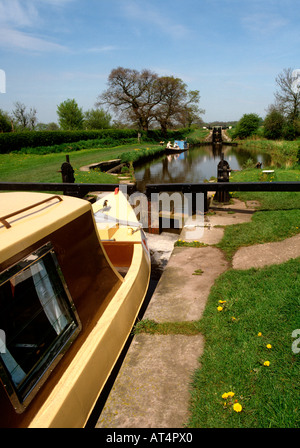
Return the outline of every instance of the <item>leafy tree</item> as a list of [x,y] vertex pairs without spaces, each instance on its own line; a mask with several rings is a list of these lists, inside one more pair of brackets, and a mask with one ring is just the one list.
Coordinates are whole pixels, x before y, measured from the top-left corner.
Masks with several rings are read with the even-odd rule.
[[159,77],[154,86],[161,92],[161,100],[154,110],[154,115],[156,120],[160,125],[163,132],[166,133],[167,129],[174,126],[178,123],[190,126],[197,116],[200,111],[197,106],[199,99],[199,91],[187,91],[187,86],[182,80],[171,76],[172,77]]
[[147,131],[152,123],[159,123],[163,131],[183,121],[190,122],[195,119],[196,114],[200,112],[197,106],[199,99],[199,91],[187,91],[187,87],[181,79],[172,77],[159,77],[157,74],[145,69],[140,72],[139,71],[120,67],[111,71],[108,80],[108,89],[99,96],[96,105],[101,105],[106,104],[114,110],[119,116],[124,121],[128,120],[137,124],[138,128]]
[[0,109],[0,131],[1,133],[5,132],[9,132],[12,131],[12,127],[10,119],[7,113],[6,113]]
[[57,112],[61,129],[66,130],[76,130],[83,129],[83,124],[84,116],[82,110],[78,105],[74,99],[68,99],[57,106]]
[[129,120],[137,122],[139,128],[145,130],[149,129],[150,122],[154,119],[152,111],[156,104],[160,102],[160,96],[158,92],[154,87],[154,82],[159,77],[149,70],[143,70],[139,72],[136,70],[119,67],[112,70],[109,76],[108,81],[109,88],[98,97],[97,106],[106,104],[114,110],[116,114],[124,114]]
[[85,128],[90,130],[97,129],[107,129],[111,127],[110,123],[112,118],[110,114],[102,109],[92,109],[87,111],[86,111],[84,115],[84,126]]
[[276,109],[275,107],[271,106],[269,112],[266,116],[264,122],[264,130],[263,132],[265,137],[269,139],[278,139],[282,136],[283,128],[283,127],[285,123],[285,119],[281,112]]
[[249,114],[244,114],[242,118],[239,121],[233,134],[233,138],[237,138],[238,137],[242,139],[246,138],[250,136],[257,131],[258,128],[261,122],[261,118],[256,114],[255,113],[251,113]]
[[39,131],[57,131],[59,130],[59,126],[54,122],[52,122],[47,124],[43,123],[38,123],[36,127],[36,130]]
[[26,106],[20,102],[16,102],[15,104],[15,108],[12,112],[13,115],[15,119],[15,127],[23,131],[24,130],[34,130],[37,122],[36,114],[37,112],[35,108],[31,108],[27,113],[26,108]]

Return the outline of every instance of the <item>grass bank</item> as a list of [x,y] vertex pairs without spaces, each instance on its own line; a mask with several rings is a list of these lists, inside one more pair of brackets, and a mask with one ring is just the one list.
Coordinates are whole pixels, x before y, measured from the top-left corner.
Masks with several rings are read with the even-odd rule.
[[189,133],[187,137],[187,141],[191,144],[195,144],[203,142],[207,138],[209,134],[209,130],[205,129],[195,129]]
[[291,167],[295,165],[300,162],[300,140],[292,141],[278,141],[262,139],[258,139],[250,139],[238,141],[238,145],[244,149],[248,149],[252,151],[267,152],[271,157],[271,161],[270,165],[274,167]]
[[[300,428],[299,392],[300,354],[295,354],[292,349],[292,332],[300,327],[299,307],[300,303],[300,258],[284,264],[262,269],[252,269],[248,271],[228,271],[218,279],[212,289],[200,324],[202,333],[205,337],[205,351],[200,359],[201,367],[194,374],[191,392],[191,417],[187,424],[188,427],[203,428]],[[235,396],[225,395],[232,391]],[[237,402],[240,406],[236,406],[237,412],[233,406]]]
[[[48,182],[61,183],[61,174],[59,171],[63,162],[65,162],[66,153],[54,153],[41,155],[33,154],[0,154],[0,178],[1,182]],[[135,153],[142,155],[149,148],[153,151],[161,151],[162,147],[158,145],[152,145],[148,143],[137,143],[105,148],[83,149],[70,153],[70,162],[74,170],[75,178],[75,182],[81,183],[116,183],[116,177],[93,169],[88,172],[80,171],[80,167],[94,163],[122,157],[125,154]]]
[[[300,192],[235,192],[230,195],[243,201],[252,201],[254,200],[259,202],[258,210],[253,216],[251,222],[236,225],[226,226],[224,230],[224,236],[221,242],[216,246],[224,251],[230,260],[239,247],[276,241],[280,241],[300,233]],[[261,170],[254,169],[231,173],[231,181],[236,182],[250,182],[267,181],[262,178]],[[273,174],[269,177],[269,181],[300,181],[300,169],[276,169]]]

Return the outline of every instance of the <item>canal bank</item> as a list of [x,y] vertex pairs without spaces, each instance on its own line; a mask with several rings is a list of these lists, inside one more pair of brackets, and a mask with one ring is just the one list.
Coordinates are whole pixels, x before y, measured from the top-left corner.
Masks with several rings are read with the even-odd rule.
[[[178,334],[159,335],[139,334],[134,337],[103,409],[96,424],[96,428],[183,428],[189,417],[189,390],[192,374],[199,366],[198,358],[203,354],[205,341],[201,334],[190,336]],[[143,317],[160,323],[165,322],[195,321],[201,319],[210,290],[217,277],[231,267],[222,252],[214,246],[223,236],[223,226],[249,221],[254,213],[254,204],[245,204],[236,200],[233,204],[216,209],[212,215],[205,217],[202,236],[198,240],[206,245],[200,248],[190,247],[175,247],[172,251],[170,257]],[[189,225],[183,229],[179,238],[186,241],[190,241],[190,234],[194,235],[192,227]],[[200,270],[202,275],[193,275]],[[149,243],[151,248],[151,237]]]

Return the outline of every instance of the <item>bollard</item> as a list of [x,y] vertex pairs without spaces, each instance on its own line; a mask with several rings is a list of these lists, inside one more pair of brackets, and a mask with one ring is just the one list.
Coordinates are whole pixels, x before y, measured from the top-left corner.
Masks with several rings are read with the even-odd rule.
[[[217,181],[220,182],[229,182],[229,177],[231,170],[229,165],[227,161],[224,160],[224,153],[221,154],[221,159],[218,165]],[[229,202],[230,197],[229,196],[229,192],[227,191],[217,191],[214,200],[217,202],[225,203]]]
[[[58,172],[61,172],[62,176],[62,182],[65,183],[73,183],[75,182],[74,171],[70,163],[69,155],[67,155],[66,158],[66,162],[64,162],[61,166],[61,170]],[[66,190],[64,194],[67,195],[74,196],[74,191],[73,193],[69,191]]]

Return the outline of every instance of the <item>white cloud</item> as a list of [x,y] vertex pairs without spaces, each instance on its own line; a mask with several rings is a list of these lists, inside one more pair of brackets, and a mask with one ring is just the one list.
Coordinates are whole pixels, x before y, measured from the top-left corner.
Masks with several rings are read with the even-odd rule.
[[19,0],[0,0],[0,25],[9,24],[18,27],[27,27],[33,25],[35,21],[38,17],[38,13],[33,3],[24,2],[21,4]]
[[18,48],[23,50],[27,50],[37,52],[62,51],[67,51],[66,47],[46,40],[38,37],[33,36],[27,33],[10,28],[1,28],[0,33],[0,46],[8,48]]
[[42,52],[57,51],[65,51],[67,48],[52,41],[38,33],[43,28],[43,20],[39,13],[38,6],[47,3],[53,5],[60,5],[75,0],[22,0],[0,0],[0,47]]

